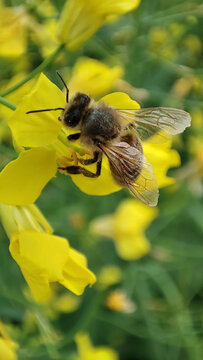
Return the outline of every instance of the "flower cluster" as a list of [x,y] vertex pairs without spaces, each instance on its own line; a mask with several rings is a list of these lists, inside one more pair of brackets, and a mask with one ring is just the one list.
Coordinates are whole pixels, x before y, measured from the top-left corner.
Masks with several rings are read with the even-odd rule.
[[[156,227],[162,230],[162,207],[167,226],[176,214],[170,207],[165,210],[162,196],[159,209],[145,205],[142,201],[154,207],[157,203],[158,189],[174,185],[169,191],[180,191],[175,179],[189,179],[190,187],[198,198],[202,193],[203,156],[202,141],[202,112],[194,109],[193,135],[188,139],[180,136],[175,138],[175,145],[183,150],[183,142],[187,143],[189,162],[183,152],[184,167],[168,174],[169,169],[180,165],[180,157],[169,136],[164,143],[160,142],[160,128],[172,133],[181,128],[181,115],[173,118],[174,112],[164,115],[164,105],[183,108],[185,99],[190,94],[202,95],[201,79],[192,71],[191,54],[195,55],[194,63],[198,63],[202,48],[200,40],[196,35],[189,35],[185,26],[175,23],[152,27],[143,36],[141,24],[155,17],[147,15],[147,7],[144,3],[138,15],[144,10],[144,21],[129,15],[119,23],[115,23],[121,15],[130,12],[139,6],[141,0],[104,0],[100,2],[80,0],[66,0],[62,2],[43,0],[27,1],[19,6],[0,1],[0,49],[2,81],[0,85],[0,115],[0,220],[9,240],[9,253],[17,264],[28,286],[18,297],[5,291],[2,281],[1,313],[9,325],[0,324],[0,359],[15,360],[19,357],[68,358],[72,360],[118,360],[119,356],[114,347],[123,345],[127,336],[137,334],[146,342],[145,335],[153,333],[153,323],[159,334],[158,321],[155,325],[152,313],[153,309],[172,309],[174,299],[170,300],[170,289],[175,289],[177,300],[173,309],[181,308],[181,297],[169,277],[169,285],[157,299],[148,275],[155,279],[158,272],[163,274],[157,283],[165,282],[165,273],[161,271],[161,261],[170,261],[174,257],[172,251],[164,249],[157,239],[151,244],[151,235]],[[105,142],[92,137],[92,147],[85,138],[82,126],[68,127],[63,116],[77,92],[89,95],[91,99],[90,106],[108,108],[117,120],[118,134]],[[170,81],[170,89],[156,101],[156,88],[152,85],[157,74],[146,73],[146,83],[139,82],[140,70],[143,66],[142,49],[146,39],[147,61],[157,59],[166,66],[175,59],[169,73],[174,69],[174,81]],[[48,209],[52,196],[57,200],[47,212],[48,218],[53,216],[54,230],[36,204],[45,199]],[[146,107],[157,102],[162,107],[146,117],[140,106]],[[56,69],[60,69],[60,77],[68,93],[64,94],[55,83]],[[127,149],[113,160],[105,150],[112,148]],[[188,332],[179,327],[183,343],[193,345],[185,338]],[[117,327],[111,347],[112,332],[105,329],[110,324]],[[94,37],[87,46],[82,46],[106,23],[105,28]],[[80,190],[76,199],[69,183],[70,177],[76,190]],[[132,186],[140,200],[133,198],[127,190]],[[200,224],[196,218],[201,206],[196,206],[192,219]],[[188,58],[185,67],[178,64],[181,56]],[[147,193],[145,200],[135,188],[140,188]],[[91,203],[83,206],[78,202],[82,197]],[[105,347],[98,344],[103,331],[104,337]],[[100,175],[94,174],[102,158]],[[184,325],[191,322],[185,311]],[[160,329],[167,327],[169,321],[162,321]],[[159,351],[160,336],[155,334],[158,340],[155,349]],[[97,241],[98,237],[113,240],[108,242]],[[88,326],[94,317],[99,324]],[[18,322],[26,335],[20,336]],[[9,302],[14,304],[15,310],[10,312]],[[24,345],[29,333],[31,337],[24,350]],[[151,193],[156,194],[152,200],[146,200]],[[92,342],[88,333],[82,333],[83,329],[90,331]],[[69,346],[71,341],[76,343],[75,349]],[[95,153],[99,153],[97,161],[93,162]],[[118,171],[122,162],[124,173]],[[126,190],[114,195],[123,188],[126,183]],[[83,176],[91,173],[97,177]],[[48,189],[41,193],[50,181]],[[142,357],[141,352],[134,357]],[[195,336],[192,337],[196,348]]]

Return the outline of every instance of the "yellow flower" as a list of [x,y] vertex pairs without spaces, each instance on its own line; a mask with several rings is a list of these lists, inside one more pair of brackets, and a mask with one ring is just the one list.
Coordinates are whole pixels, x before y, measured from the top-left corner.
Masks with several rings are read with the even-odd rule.
[[51,293],[50,284],[54,282],[58,282],[77,295],[81,295],[88,284],[91,285],[95,282],[95,276],[87,267],[87,262],[85,256],[70,247],[68,241],[64,238],[54,235],[52,229],[38,208],[34,205],[30,205],[23,207],[19,207],[0,204],[0,212],[2,223],[10,239],[10,245],[9,249],[13,258],[18,264],[29,286],[33,296],[36,301],[43,302],[48,300]]
[[109,287],[115,284],[120,282],[123,276],[122,271],[118,266],[111,265],[107,265],[102,267],[97,276],[97,285],[104,289]]
[[[77,165],[77,159],[80,158],[84,159],[91,158],[92,154],[90,150],[81,145],[80,142],[71,142],[66,138],[72,132],[58,120],[58,116],[55,111],[27,114],[25,113],[30,110],[41,109],[53,107],[64,108],[64,96],[62,92],[42,74],[30,94],[24,97],[8,123],[12,131],[15,141],[19,147],[32,148],[29,150],[23,150],[18,159],[8,164],[4,169],[0,175],[0,201],[7,204],[18,205],[23,205],[31,203],[35,201],[46,184],[56,173],[58,167],[72,166]],[[93,178],[85,177],[83,174],[71,175],[73,181],[80,189],[90,195],[105,195],[120,190],[121,186],[116,183],[111,173],[107,157],[103,155],[101,174],[98,178]],[[171,143],[160,145],[146,144],[143,149],[153,165],[155,165],[155,171],[158,175],[158,180],[162,187],[174,181],[167,178],[166,173],[169,167],[178,164],[179,160],[178,154],[169,148]],[[139,108],[139,104],[128,97],[128,95],[123,93],[114,93],[105,96],[100,100],[116,108],[124,108],[135,109]],[[94,172],[96,168],[95,163],[87,166],[88,170]],[[15,187],[10,191],[14,177],[16,178]],[[139,176],[137,180],[138,184],[141,181]]]
[[135,311],[136,310],[136,306],[134,302],[129,299],[124,291],[120,289],[118,289],[113,291],[107,296],[106,301],[106,306],[110,309],[114,311],[127,313],[131,313]]
[[126,260],[131,260],[138,259],[142,257],[147,254],[150,250],[150,244],[147,239],[144,233],[149,225],[158,214],[157,209],[149,207],[136,200],[132,199],[127,199],[122,202],[119,206],[114,215],[107,215],[93,220],[90,226],[90,231],[95,234],[100,235],[108,236],[113,239],[118,253],[120,257]]
[[[58,40],[56,36],[56,32],[58,23],[54,17],[56,17],[56,8],[48,1],[38,1],[37,5],[35,0],[35,6],[39,15],[43,14],[43,24],[36,21],[36,16],[33,16],[31,11],[29,11],[27,6],[22,5],[17,7],[7,7],[1,6],[0,17],[0,27],[1,31],[0,36],[0,56],[7,57],[17,58],[23,55],[26,55],[26,48],[28,34],[42,49],[43,55],[47,56],[55,49],[58,44]],[[17,66],[24,64],[26,57],[25,56],[18,62]]]
[[4,328],[2,323],[0,321],[0,358],[3,360],[17,360],[16,349],[17,351],[17,344],[12,341],[7,334]]
[[[174,184],[176,180],[173,178],[169,177],[166,175],[169,168],[174,167],[178,167],[181,163],[179,154],[176,150],[172,149],[171,148],[172,142],[170,139],[169,141],[159,144],[150,143],[144,142],[143,145],[144,152],[146,157],[150,162],[152,164],[159,188],[160,188]],[[156,137],[155,135],[154,138]]]
[[112,68],[99,61],[94,59],[84,58],[80,58],[75,65],[73,69],[72,75],[68,83],[69,90],[71,94],[79,91],[80,92],[86,93],[91,96],[96,97],[100,96],[109,91],[114,87],[117,79],[122,76],[123,70],[121,66],[116,66],[112,67]]
[[81,299],[73,294],[61,294],[63,295],[59,295],[53,298],[53,302],[51,304],[54,310],[58,312],[62,312],[67,313],[72,312],[78,309],[80,305],[81,301]]
[[26,35],[22,20],[23,15],[23,11],[22,7],[10,8],[12,7],[1,7],[0,16],[0,30],[1,28],[0,37],[0,55],[6,57],[18,57],[24,54],[26,45]]
[[112,349],[108,347],[104,346],[102,346],[94,347],[91,342],[87,333],[79,333],[75,338],[78,350],[79,357],[78,355],[75,359],[76,360],[117,360],[119,359],[117,353]]
[[201,52],[202,50],[202,43],[201,39],[196,36],[197,35],[189,34],[184,40],[184,45],[191,53],[195,55]]
[[[0,116],[1,120],[0,127],[0,141],[4,141],[11,142],[12,139],[11,132],[6,121],[12,116],[13,112],[13,111],[5,106],[1,106],[0,109]],[[18,105],[19,102],[22,98],[24,96],[31,90],[34,84],[35,80],[33,78],[32,80],[26,83],[22,86],[10,94],[6,96],[6,99],[12,103],[16,105]],[[2,93],[16,84],[20,81],[25,77],[25,74],[21,73],[18,74],[14,76],[13,76],[11,80],[7,81],[7,80],[2,84],[1,85],[1,91]]]
[[[20,87],[13,92],[6,96],[6,99],[12,103],[16,105],[20,102],[25,95],[31,91],[34,85],[35,81],[35,79],[31,80]],[[9,81],[5,80],[4,83],[2,81],[1,88],[1,92],[3,93],[8,89],[12,87],[19,82],[24,78],[26,74],[24,73],[18,73],[18,74],[12,77]],[[5,119],[7,119],[12,116],[13,111],[5,106],[1,106],[0,111],[0,115]]]
[[33,148],[33,149],[21,152],[18,159],[12,161],[8,163],[2,171],[0,175],[0,201],[6,204],[13,205],[23,205],[33,203],[37,198],[40,194],[43,188],[46,184],[55,174],[57,169],[56,164],[56,156],[54,151],[43,148]]
[[98,2],[99,1],[89,0],[88,2],[84,0],[68,0],[65,4],[60,21],[59,22],[58,37],[61,42],[66,44],[69,50],[74,50],[81,46],[85,42],[113,15],[120,15],[131,11],[136,8],[139,4],[141,0],[110,0],[112,1],[105,0]]

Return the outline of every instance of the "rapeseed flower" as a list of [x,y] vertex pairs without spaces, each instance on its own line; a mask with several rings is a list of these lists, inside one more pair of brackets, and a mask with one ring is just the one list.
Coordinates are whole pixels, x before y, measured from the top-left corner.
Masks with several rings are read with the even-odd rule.
[[83,0],[67,0],[63,9],[61,17],[59,22],[58,37],[61,42],[66,44],[69,50],[74,50],[81,46],[85,42],[106,22],[114,15],[121,15],[130,11],[138,7],[140,0],[112,0],[110,1],[104,0],[100,2],[92,0],[87,1]]
[[117,251],[120,257],[126,260],[135,260],[140,258],[146,255],[150,250],[150,244],[145,235],[145,231],[150,224],[156,217],[158,213],[157,209],[149,207],[136,200],[132,199],[128,199],[121,202],[115,213],[116,214],[102,216],[97,218],[92,221],[90,226],[90,230],[93,234],[107,236],[113,239]]
[[121,268],[115,265],[107,265],[102,267],[97,275],[97,284],[100,288],[105,289],[120,282],[122,280],[123,276],[123,274]]
[[[11,109],[10,109],[5,106],[1,106],[0,109],[0,117],[1,121],[0,126],[0,140],[3,141],[11,142],[12,139],[11,132],[7,124],[7,120],[12,116],[12,112]],[[25,84],[6,96],[6,100],[7,100],[16,105],[18,105],[19,101],[21,101],[22,97],[26,95],[32,88],[35,82],[34,78],[32,80],[26,83]],[[12,87],[20,81],[25,77],[25,73],[18,73],[18,74],[12,77],[9,81],[5,80],[1,85],[1,89],[0,89],[2,93],[8,89]]]
[[116,289],[109,294],[106,299],[106,306],[110,309],[114,311],[126,313],[133,313],[136,309],[136,305],[133,301],[128,298],[125,292],[121,289]]
[[1,28],[0,37],[0,56],[5,57],[12,57],[16,58],[24,54],[26,47],[26,32],[23,23],[24,11],[22,7],[1,7],[0,16],[0,30]]
[[[68,128],[63,126],[62,122],[58,121],[58,116],[55,111],[29,114],[25,113],[30,110],[49,108],[51,104],[60,108],[64,108],[64,96],[62,92],[42,74],[30,94],[24,97],[12,117],[7,121],[10,127],[15,141],[19,147],[24,149],[20,154],[19,158],[10,163],[5,167],[0,175],[0,200],[6,204],[19,205],[29,204],[35,201],[48,181],[56,174],[57,168],[69,166],[77,164],[77,156],[85,159],[91,157],[91,151],[83,146],[78,142],[73,143],[67,140],[67,136],[72,132]],[[101,175],[97,178],[87,178],[81,174],[71,175],[73,182],[83,191],[90,195],[105,195],[122,189],[115,181],[112,176],[107,158],[103,156]],[[158,178],[158,182],[163,186],[173,181],[169,180],[166,176],[166,172],[170,166],[177,166],[179,163],[179,156],[175,151],[170,149],[171,143],[169,142],[163,145],[144,144],[144,151],[155,168],[155,173]],[[114,93],[105,96],[99,101],[103,101],[108,104],[118,108],[128,108],[135,109],[140,107],[138,103],[129,98],[125,93]],[[10,189],[14,176],[16,179],[15,187],[10,194]],[[88,170],[95,172],[95,164],[88,165]]]
[[68,82],[69,91],[72,94],[76,92],[81,92],[86,93],[90,96],[98,98],[97,97],[109,92],[116,86],[116,82],[123,74],[123,70],[121,66],[117,66],[111,67],[95,59],[85,58],[80,58],[76,63],[73,68],[71,76]]
[[85,256],[73,249],[65,238],[54,235],[51,227],[40,211],[34,204],[22,207],[0,204],[0,212],[1,220],[7,234],[10,239],[10,244],[9,249],[12,256],[19,266],[29,286],[35,300],[39,302],[44,302],[48,300],[51,294],[50,283],[58,282],[77,295],[81,295],[88,284],[91,285],[96,281],[94,274],[87,268],[87,262]]
[[78,356],[75,357],[74,360],[118,360],[119,358],[115,350],[111,349],[110,347],[104,346],[100,346],[94,347],[91,342],[89,337],[88,334],[84,333],[80,333],[76,336],[75,340],[77,345],[78,352]]

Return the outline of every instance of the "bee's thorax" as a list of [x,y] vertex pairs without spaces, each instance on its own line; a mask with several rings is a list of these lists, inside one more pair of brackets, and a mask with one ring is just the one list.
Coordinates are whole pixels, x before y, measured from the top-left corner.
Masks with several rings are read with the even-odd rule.
[[103,104],[99,104],[99,105],[94,107],[90,107],[86,112],[82,120],[81,127],[81,133],[84,137],[89,138],[95,143],[100,142],[104,143],[113,139],[117,137],[120,131],[120,124],[117,118],[117,114],[115,110]]

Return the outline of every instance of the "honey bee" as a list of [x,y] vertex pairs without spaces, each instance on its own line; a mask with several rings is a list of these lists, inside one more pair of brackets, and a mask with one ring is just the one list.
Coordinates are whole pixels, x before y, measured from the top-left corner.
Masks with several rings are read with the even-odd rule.
[[66,89],[66,103],[64,108],[33,110],[27,112],[27,114],[35,112],[62,110],[58,119],[62,122],[63,126],[76,130],[77,132],[68,136],[68,141],[75,141],[80,139],[80,142],[91,150],[93,155],[91,159],[77,159],[81,165],[88,165],[96,163],[96,173],[87,170],[85,166],[67,166],[59,169],[65,171],[69,174],[82,174],[87,177],[95,178],[100,176],[102,163],[103,153],[108,158],[111,171],[113,177],[118,184],[129,189],[134,196],[149,206],[156,206],[159,194],[155,175],[152,167],[148,160],[144,157],[142,145],[141,141],[154,139],[153,135],[157,134],[155,138],[163,141],[167,139],[169,135],[175,135],[184,131],[186,127],[190,126],[191,119],[189,113],[179,109],[162,107],[137,109],[116,109],[102,102],[96,103],[87,95],[83,93],[78,93],[69,101],[69,91],[67,86],[61,75],[57,72]]

